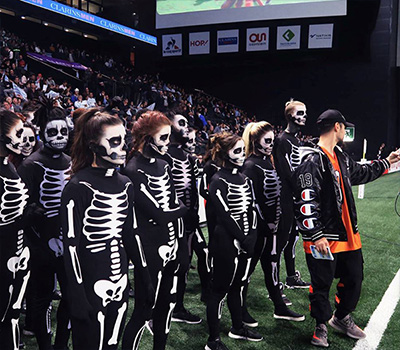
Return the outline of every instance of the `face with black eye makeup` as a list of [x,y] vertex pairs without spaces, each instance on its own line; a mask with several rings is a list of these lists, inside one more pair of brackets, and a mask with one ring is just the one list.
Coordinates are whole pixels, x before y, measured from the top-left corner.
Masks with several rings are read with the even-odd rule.
[[121,124],[117,124],[119,125],[114,125],[105,127],[104,131],[99,143],[100,155],[106,161],[115,165],[121,165],[125,163],[126,157],[126,151],[125,140],[126,132],[125,127]]
[[150,144],[153,149],[158,153],[162,155],[166,154],[168,150],[168,147],[170,143],[171,127],[170,125],[164,125],[154,134],[152,138],[152,142]]
[[69,132],[66,120],[53,120],[47,123],[44,133],[45,145],[57,152],[62,152],[66,147],[68,143],[69,136]]
[[268,156],[272,153],[274,141],[274,133],[273,131],[269,131],[261,135],[259,142],[258,140],[257,150],[262,154]]
[[245,145],[244,141],[241,139],[236,142],[236,143],[233,148],[231,148],[228,152],[228,157],[231,163],[235,165],[240,167],[243,166],[245,159]]
[[18,120],[16,124],[12,127],[10,131],[6,136],[8,139],[8,141],[5,146],[12,152],[16,154],[20,154],[21,152],[22,135],[24,130],[22,120]]
[[178,134],[178,139],[184,143],[185,143],[187,139],[189,136],[189,128],[187,119],[182,115],[178,114],[176,115],[175,115],[172,122],[172,126],[174,130],[175,133]]
[[24,130],[22,136],[22,146],[21,151],[22,155],[26,157],[30,155],[35,147],[36,141],[35,135],[33,130],[29,127],[24,127]]
[[189,153],[193,153],[195,152],[196,142],[196,132],[195,130],[191,130],[188,135],[188,139],[186,143],[183,146],[184,149]]

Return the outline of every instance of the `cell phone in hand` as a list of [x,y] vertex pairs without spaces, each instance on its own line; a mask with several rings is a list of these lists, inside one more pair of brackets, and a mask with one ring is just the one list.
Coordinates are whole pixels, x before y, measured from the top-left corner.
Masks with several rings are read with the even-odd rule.
[[315,245],[311,245],[310,247],[312,255],[315,259],[325,260],[329,260],[333,261],[334,259],[334,258],[331,252],[329,247],[327,247],[328,254],[323,254],[321,253],[317,250]]

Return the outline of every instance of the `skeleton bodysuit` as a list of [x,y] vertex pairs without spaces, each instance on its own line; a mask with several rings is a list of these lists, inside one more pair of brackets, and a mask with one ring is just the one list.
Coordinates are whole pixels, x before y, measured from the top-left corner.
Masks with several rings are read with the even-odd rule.
[[281,197],[281,181],[268,156],[258,156],[253,154],[246,159],[242,171],[252,182],[254,189],[258,223],[257,228],[257,241],[249,275],[251,275],[260,259],[264,274],[266,286],[269,292],[269,296],[274,303],[276,308],[284,306],[279,288],[279,282],[278,269],[280,253],[278,249],[280,238],[277,232],[281,214],[281,207],[280,203]]
[[186,234],[182,239],[179,252],[181,268],[178,279],[177,301],[176,312],[184,308],[183,304],[184,294],[186,286],[189,266],[194,250],[198,258],[198,270],[202,288],[202,296],[204,299],[208,289],[209,277],[209,269],[207,264],[208,258],[208,249],[202,232],[199,226],[198,205],[197,177],[199,172],[196,159],[183,150],[180,145],[174,144],[169,146],[167,155],[163,158],[170,164],[174,183],[178,198],[183,202],[188,209],[187,213],[183,218]]
[[[146,256],[150,275],[156,294],[154,307],[152,312],[154,339],[154,348],[165,348],[172,312],[175,305],[177,277],[173,277],[177,262],[176,258],[178,247],[178,231],[183,229],[177,219],[182,217],[187,211],[187,207],[178,201],[169,165],[161,159],[147,158],[140,154],[131,159],[123,171],[132,181],[136,201],[140,204],[136,211],[138,227]],[[152,305],[145,305],[144,298],[145,289],[135,274],[135,308],[131,319],[125,329],[122,349],[137,349],[145,326],[146,316],[150,316]]]
[[212,264],[212,290],[207,305],[207,319],[210,331],[210,339],[216,339],[219,335],[219,326],[223,301],[227,294],[228,300],[228,306],[231,313],[233,328],[242,329],[242,320],[243,292],[247,279],[251,261],[251,256],[256,238],[257,219],[254,207],[253,192],[250,180],[238,172],[237,168],[232,169],[222,168],[212,177],[209,189],[209,199],[216,211],[217,223],[213,233],[214,237],[210,245],[210,252]]
[[281,198],[281,206],[282,212],[281,221],[279,227],[279,235],[282,242],[281,246],[278,248],[282,251],[286,244],[285,253],[285,257],[287,272],[287,276],[293,276],[295,272],[295,246],[298,239],[298,235],[294,220],[293,191],[291,181],[292,174],[299,165],[300,163],[300,148],[299,141],[294,134],[291,134],[284,131],[275,139],[273,154],[275,166],[282,183]]
[[[61,194],[68,180],[70,167],[70,157],[62,153],[56,153],[48,147],[43,147],[24,160],[18,168],[18,172],[30,191],[30,200],[44,209],[43,217],[35,223],[29,230],[29,241],[32,252],[32,272],[29,293],[27,297],[27,312],[37,339],[40,350],[46,350],[51,348],[51,337],[50,316],[54,285],[54,273],[57,277],[63,292],[65,285],[65,275],[62,257],[63,251],[61,224],[59,213],[61,202]],[[66,346],[69,336],[67,307],[63,298],[57,311],[57,327],[56,348]]]
[[201,195],[206,201],[205,207],[207,219],[207,223],[209,239],[209,242],[211,242],[213,234],[214,229],[216,224],[216,219],[215,210],[213,209],[211,201],[209,199],[209,185],[212,177],[216,172],[220,170],[220,169],[212,160],[208,160],[204,166],[203,170],[203,174],[201,178],[200,183],[199,190]]
[[128,258],[132,260],[139,277],[144,278],[147,272],[145,256],[136,230],[137,224],[133,201],[133,187],[128,178],[117,173],[114,169],[96,168],[88,167],[75,174],[65,188],[62,197],[61,214],[64,249],[65,268],[67,276],[67,299],[71,307],[72,335],[75,349],[117,349],[118,342],[122,333],[128,304]]
[[0,157],[0,276],[1,280],[0,287],[0,339],[1,349],[8,350],[18,350],[20,334],[18,321],[24,295],[30,275],[28,264],[30,257],[30,252],[24,240],[24,221],[22,217],[23,212],[27,205],[28,195],[28,191],[24,184],[19,177],[13,165],[8,162],[7,158]]

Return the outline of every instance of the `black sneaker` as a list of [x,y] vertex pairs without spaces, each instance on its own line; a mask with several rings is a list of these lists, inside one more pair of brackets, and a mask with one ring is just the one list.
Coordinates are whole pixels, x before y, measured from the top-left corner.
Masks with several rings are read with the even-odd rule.
[[259,325],[257,321],[250,315],[247,309],[243,312],[242,318],[242,322],[245,326],[253,328],[257,327]]
[[208,341],[204,349],[207,350],[229,350],[223,342],[219,338],[214,341]]
[[233,328],[232,327],[230,331],[228,334],[229,337],[235,339],[240,339],[257,342],[263,340],[263,338],[259,333],[244,326],[241,329],[237,330]]
[[315,328],[315,329],[311,342],[312,345],[323,347],[329,347],[328,338],[328,333],[327,328],[325,324],[318,324]]
[[189,311],[183,308],[184,309],[174,312],[173,312],[171,321],[172,320],[174,322],[180,322],[190,324],[198,324],[202,322],[202,319],[199,317],[190,313]]
[[302,280],[301,277],[301,275],[299,271],[296,271],[294,276],[288,276],[286,279],[286,287],[292,289],[305,288],[309,288],[309,287],[311,284]]
[[274,318],[277,319],[293,321],[300,322],[298,321],[303,321],[305,320],[305,316],[297,313],[293,311],[286,307],[285,308],[277,309],[275,310],[274,314]]

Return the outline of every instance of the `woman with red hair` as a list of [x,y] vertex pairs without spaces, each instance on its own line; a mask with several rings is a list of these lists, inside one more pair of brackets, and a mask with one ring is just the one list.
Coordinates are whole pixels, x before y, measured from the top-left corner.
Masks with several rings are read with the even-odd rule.
[[146,303],[146,291],[143,287],[143,281],[135,274],[135,307],[131,318],[125,329],[122,347],[124,349],[138,349],[141,336],[147,321],[152,317],[153,323],[152,328],[154,335],[153,350],[165,349],[171,317],[176,301],[176,289],[177,277],[173,277],[177,266],[176,254],[178,247],[177,237],[183,234],[182,216],[186,213],[187,209],[177,198],[170,169],[168,163],[155,157],[167,153],[171,131],[171,123],[161,112],[149,111],[141,115],[133,127],[133,146],[132,157],[123,172],[130,178],[133,184],[135,198],[140,204],[136,211],[138,229],[141,233],[141,239],[151,278],[156,293],[154,306]]

